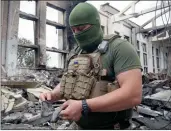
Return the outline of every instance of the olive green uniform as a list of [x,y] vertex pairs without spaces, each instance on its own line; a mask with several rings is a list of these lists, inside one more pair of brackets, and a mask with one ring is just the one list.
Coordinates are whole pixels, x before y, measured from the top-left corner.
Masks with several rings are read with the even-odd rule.
[[[138,56],[134,48],[130,43],[125,40],[118,38],[115,39],[115,40],[110,43],[109,42],[109,47],[106,53],[102,55],[101,60],[102,58],[102,65],[104,69],[107,69],[107,79],[113,81],[115,80],[117,75],[120,73],[133,69],[141,69],[141,64]],[[77,123],[81,128],[86,129],[108,129],[113,128],[110,126],[113,126],[116,122],[125,120],[131,118],[132,113],[132,109],[128,109],[128,110],[117,112],[99,113],[101,112],[95,113],[90,113],[87,117],[83,117],[82,115],[81,119]]]

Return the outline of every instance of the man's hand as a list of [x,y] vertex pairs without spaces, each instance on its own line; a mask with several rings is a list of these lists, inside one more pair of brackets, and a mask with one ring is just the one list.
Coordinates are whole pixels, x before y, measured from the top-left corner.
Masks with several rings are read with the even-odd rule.
[[63,104],[61,108],[63,109],[60,114],[62,117],[62,119],[66,120],[70,120],[77,121],[80,119],[82,110],[82,101],[78,100],[69,100],[67,101]]
[[57,99],[57,95],[54,94],[54,92],[50,91],[51,92],[41,93],[39,97],[41,99],[39,100],[46,101],[44,100],[52,101],[56,101]]

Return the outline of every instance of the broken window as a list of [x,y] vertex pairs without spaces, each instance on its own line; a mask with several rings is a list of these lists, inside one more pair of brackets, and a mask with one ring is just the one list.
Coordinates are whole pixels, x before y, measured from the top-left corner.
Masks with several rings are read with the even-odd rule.
[[154,47],[152,45],[152,55],[153,67],[153,73],[155,73],[155,62],[154,51]]
[[160,53],[159,49],[156,49],[156,60],[158,71],[160,67]]
[[[26,43],[29,44],[35,44],[35,21],[23,19],[24,18],[19,18],[19,23],[18,34],[18,38],[28,40],[26,41],[30,41]],[[19,44],[27,44],[23,42],[21,43]]]
[[25,12],[25,13],[35,15],[36,13],[36,2],[34,1],[20,1],[20,11]]
[[140,50],[140,44],[138,40],[137,41],[137,50]]
[[153,68],[155,68],[155,61],[154,56],[152,56],[153,62]]
[[142,43],[143,53],[143,57],[144,69],[144,73],[148,73],[145,71],[148,71],[148,67],[147,69],[148,64],[147,53],[147,48],[145,43]]
[[154,55],[154,47],[152,47],[152,55]]
[[153,68],[153,73],[155,73],[155,68]]
[[63,47],[64,39],[63,40],[64,34],[64,12],[59,9],[53,5],[47,3],[47,10],[46,15],[47,19],[46,26],[46,47],[47,63],[47,67],[52,68],[64,68],[64,60],[65,54],[61,51],[63,51]]
[[140,59],[140,51],[137,51],[137,53]]
[[148,73],[148,68],[146,67],[144,67],[144,73]]
[[156,49],[156,56],[159,56],[159,49]]
[[[18,49],[17,55],[17,59],[18,63],[17,63],[19,67],[35,67],[35,49],[23,47],[19,46]],[[18,40],[22,42],[24,40]]]
[[157,57],[156,60],[157,64],[157,68],[160,68],[160,64],[159,57]]
[[105,27],[101,25],[101,27],[104,35],[104,29]]
[[143,52],[147,52],[147,48],[145,43],[142,44],[143,48]]
[[143,53],[144,65],[145,66],[147,66],[147,54],[145,53]]
[[47,55],[47,67],[52,68],[56,68],[54,67],[59,68],[63,68],[64,66],[64,58],[63,54],[60,53],[47,51],[46,53]]
[[36,49],[32,46],[35,45],[35,41],[36,21],[31,19],[29,15],[29,14],[36,15],[36,2],[34,1],[20,1],[20,11],[23,11],[19,13],[25,12],[27,14],[24,14],[20,15],[18,29],[18,49],[17,56],[18,66],[21,67],[35,67],[35,61]]
[[47,19],[53,21],[57,23],[64,24],[64,17],[63,12],[53,8],[49,6],[47,6],[46,15]]
[[140,43],[137,39],[136,49],[137,47],[137,53],[140,59]]
[[52,48],[52,47],[57,49],[61,49],[62,51],[63,47],[63,30],[61,29],[56,29],[56,27],[55,26],[47,25],[46,26],[46,46]]

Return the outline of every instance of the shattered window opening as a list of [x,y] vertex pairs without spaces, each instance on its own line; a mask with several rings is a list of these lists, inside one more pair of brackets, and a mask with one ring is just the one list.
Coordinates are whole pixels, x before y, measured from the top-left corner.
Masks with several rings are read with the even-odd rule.
[[159,73],[160,67],[160,50],[156,48],[156,59],[158,71]]
[[137,53],[140,59],[140,51],[137,51]]
[[[35,49],[31,48],[29,48],[18,46],[17,59],[17,65],[20,67],[35,67]],[[19,43],[25,41],[24,39],[20,40],[19,39]]]
[[155,61],[154,56],[152,56],[153,60],[153,68],[155,68]]
[[140,43],[137,39],[137,49],[139,52],[140,48]]
[[54,67],[59,68],[64,68],[64,54],[55,52],[47,51],[46,50],[47,58],[47,67],[52,68],[56,68]]
[[154,47],[152,47],[152,54],[154,57]]
[[30,42],[26,44],[33,44],[31,45],[35,44],[35,21],[25,19],[21,18],[19,18],[19,22],[18,33],[18,38],[24,39],[23,38],[28,41],[30,41]]
[[144,67],[144,73],[148,73],[148,68],[146,67]]
[[144,53],[143,54],[144,66],[147,66],[148,64],[147,59],[147,55],[148,54]]
[[147,47],[145,43],[142,44],[143,48],[143,52],[147,52]]
[[63,12],[48,6],[46,8],[46,16],[47,18],[46,19],[56,22],[62,24],[64,24],[64,13]]
[[34,1],[20,1],[20,11],[30,14],[35,15],[36,13],[36,2]]
[[46,46],[52,48],[53,47],[54,48],[63,50],[63,29],[58,29],[54,26],[53,26],[46,24]]
[[105,28],[102,24],[101,27],[104,35],[105,31],[104,28],[105,30]]

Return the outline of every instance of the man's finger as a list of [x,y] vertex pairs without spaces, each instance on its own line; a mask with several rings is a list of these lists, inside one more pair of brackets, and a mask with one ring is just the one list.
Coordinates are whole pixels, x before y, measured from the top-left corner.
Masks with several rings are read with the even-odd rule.
[[69,117],[65,116],[66,117],[62,117],[63,120],[69,120]]
[[61,109],[63,110],[67,108],[68,106],[68,102],[67,101],[65,102],[61,105]]
[[47,100],[51,100],[52,98],[51,94],[49,93],[46,94]]
[[40,94],[39,98],[43,101],[45,101],[45,95],[44,94]]
[[68,116],[69,114],[67,109],[63,110],[60,112],[61,117],[62,116]]

